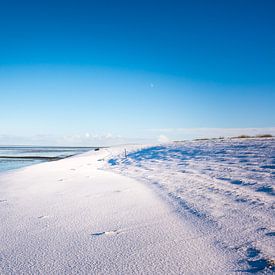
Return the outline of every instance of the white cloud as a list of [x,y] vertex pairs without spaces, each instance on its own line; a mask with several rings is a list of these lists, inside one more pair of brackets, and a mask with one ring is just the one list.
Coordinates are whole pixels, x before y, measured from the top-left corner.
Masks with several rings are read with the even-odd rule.
[[166,143],[170,141],[170,139],[166,136],[164,135],[160,135],[158,138],[158,142],[162,143]]
[[145,143],[152,143],[156,140],[151,139],[135,138],[131,138],[123,137],[119,135],[114,135],[110,133],[105,134],[101,135],[88,133],[84,134],[79,134],[62,136],[46,135],[23,136],[7,135],[0,135],[0,145],[23,145],[46,146],[107,146],[123,144],[136,143],[140,144]]
[[171,140],[176,140],[189,139],[200,138],[225,137],[229,137],[241,135],[250,135],[252,136],[260,134],[271,134],[275,136],[275,127],[271,127],[267,128],[170,128],[150,129],[146,131],[156,134],[163,135],[163,133],[168,133]]
[[133,144],[140,144],[145,143],[150,144],[158,142],[159,143],[165,143],[174,140],[180,140],[200,138],[223,137],[228,137],[242,135],[242,134],[247,135],[270,134],[275,135],[275,127],[270,127],[268,128],[176,128],[152,129],[136,133],[135,137],[124,137],[120,135],[115,135],[111,133],[101,134],[89,133],[60,136],[54,135],[44,135],[22,136],[0,134],[0,145],[17,145],[58,146],[107,146],[132,143]]

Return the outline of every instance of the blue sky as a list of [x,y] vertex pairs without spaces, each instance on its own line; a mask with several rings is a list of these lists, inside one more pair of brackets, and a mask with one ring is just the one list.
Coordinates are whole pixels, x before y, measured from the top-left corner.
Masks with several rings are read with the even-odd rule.
[[0,1],[0,144],[74,144],[92,145],[104,143],[111,143],[191,138],[210,135],[232,135],[245,132],[253,133],[274,131],[275,79],[275,2],[271,0],[190,1],[54,1]]

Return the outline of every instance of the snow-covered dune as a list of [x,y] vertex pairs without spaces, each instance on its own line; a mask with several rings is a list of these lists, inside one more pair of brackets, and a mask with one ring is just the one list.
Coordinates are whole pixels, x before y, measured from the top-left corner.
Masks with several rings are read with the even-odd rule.
[[146,148],[129,153],[127,157],[113,157],[109,162],[109,168],[115,171],[152,185],[165,198],[174,204],[181,214],[183,220],[187,221],[196,226],[202,236],[215,247],[232,254],[237,255],[236,271],[251,273],[259,272],[270,273],[275,271],[275,191],[275,139],[229,139],[225,140],[197,141],[177,143]]
[[[166,203],[147,185],[132,179],[104,170],[108,164],[108,160],[113,156],[123,154],[124,147],[109,149],[103,149],[63,160],[35,165],[15,171],[1,174],[0,179],[0,274],[229,274],[235,271],[236,256],[219,246],[215,246],[212,242],[196,224],[182,218],[174,206]],[[133,147],[127,147],[127,151],[136,149]],[[164,167],[168,162],[164,161]]]

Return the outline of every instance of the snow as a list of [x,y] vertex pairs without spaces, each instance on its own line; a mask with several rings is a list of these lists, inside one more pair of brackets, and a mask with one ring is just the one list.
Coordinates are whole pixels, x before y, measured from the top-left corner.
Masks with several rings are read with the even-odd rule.
[[126,158],[122,155],[114,156],[110,159],[106,168],[145,183],[163,198],[176,207],[181,219],[195,227],[204,240],[223,252],[235,256],[234,271],[245,273],[261,273],[266,274],[274,272],[275,256],[275,200],[275,139],[227,139],[223,140],[208,140],[180,142],[144,148],[130,152]]
[[[77,156],[57,161],[39,164],[0,174],[0,274],[229,274],[235,270],[236,256],[221,246],[214,246],[212,240],[192,219],[183,219],[178,207],[168,203],[148,185],[134,179],[106,170],[106,166],[110,171],[109,159],[115,156],[123,156],[125,147],[129,153],[138,150],[137,146],[127,146],[88,152]],[[137,175],[139,179],[149,176],[162,178],[158,182],[160,187],[175,188],[166,183],[172,182],[169,161],[161,157],[153,160],[148,159],[148,168],[153,170],[147,172],[145,162],[135,158],[135,153],[128,157],[129,164],[117,157],[119,165],[111,166],[120,172],[121,167],[125,167],[124,173]],[[209,223],[209,236],[215,227]],[[175,169],[178,164],[172,160],[171,164]],[[148,149],[148,153],[154,152],[154,149]],[[163,172],[159,176],[154,172]]]

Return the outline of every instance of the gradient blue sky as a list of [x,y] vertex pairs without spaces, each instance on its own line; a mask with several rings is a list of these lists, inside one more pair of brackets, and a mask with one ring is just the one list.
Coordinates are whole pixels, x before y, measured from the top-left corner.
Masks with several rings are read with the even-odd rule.
[[0,143],[21,144],[77,144],[90,145],[128,141],[177,139],[190,138],[212,134],[219,135],[229,135],[244,132],[273,132],[275,124],[275,0],[237,0],[125,1],[59,1],[55,0],[33,1],[0,1]]

